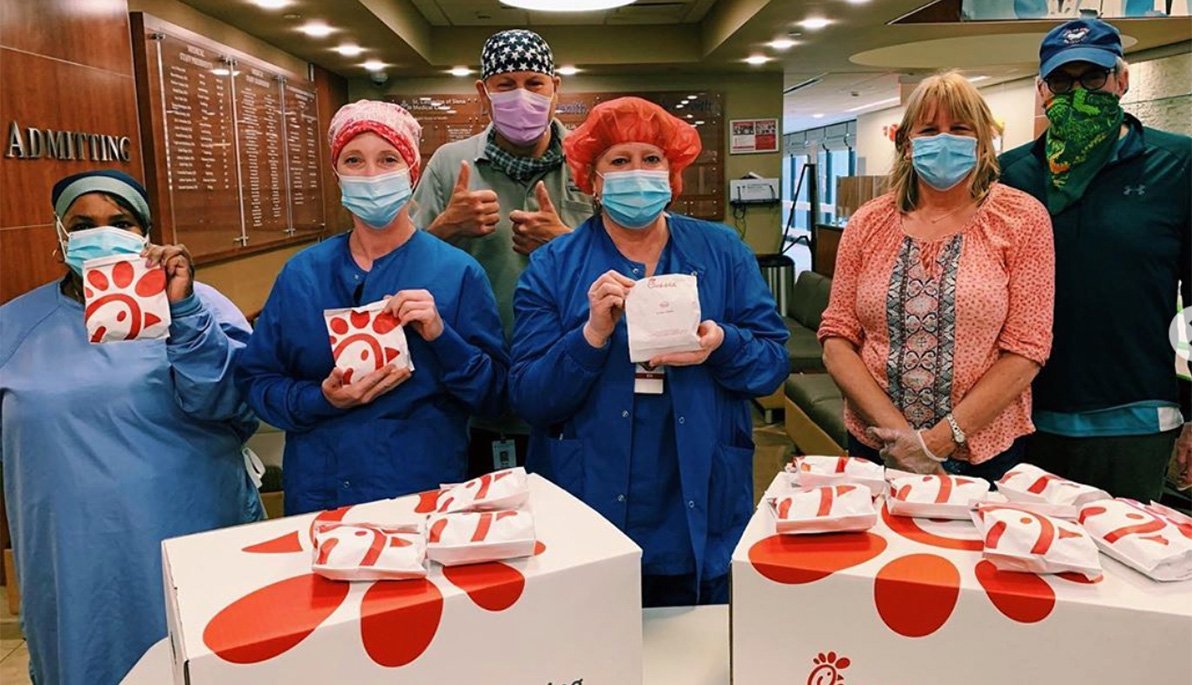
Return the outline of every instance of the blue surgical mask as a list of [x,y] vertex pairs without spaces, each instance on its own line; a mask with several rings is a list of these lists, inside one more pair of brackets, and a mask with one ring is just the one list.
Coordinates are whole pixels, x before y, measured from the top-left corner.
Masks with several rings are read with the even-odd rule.
[[144,250],[148,238],[124,229],[108,226],[77,230],[67,234],[59,219],[55,221],[66,264],[81,277],[84,261],[117,255],[138,255]]
[[381,230],[389,226],[411,197],[412,193],[409,169],[373,176],[339,176],[339,183],[342,190],[342,205],[371,228]]
[[672,196],[668,170],[630,170],[602,174],[603,184],[600,200],[602,207],[616,223],[623,227],[636,230],[645,228],[653,224],[671,200]]
[[977,142],[976,138],[942,133],[935,136],[912,138],[912,162],[915,170],[926,183],[937,190],[945,191],[954,187],[968,176],[976,166],[977,159],[976,154]]

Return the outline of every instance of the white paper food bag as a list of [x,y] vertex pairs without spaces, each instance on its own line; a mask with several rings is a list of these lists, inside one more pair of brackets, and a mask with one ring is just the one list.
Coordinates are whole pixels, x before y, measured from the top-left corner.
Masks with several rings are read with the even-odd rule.
[[385,526],[367,523],[322,522],[315,525],[313,531],[315,546],[312,572],[331,580],[354,581],[399,580],[427,577],[425,564],[426,550],[425,536],[420,526]]
[[1032,511],[1067,518],[1076,518],[1081,506],[1089,502],[1110,498],[1109,494],[1102,490],[1059,477],[1031,464],[1019,464],[1006,473],[998,482],[998,490],[1010,501],[1027,505],[1043,505],[1041,506],[1028,506]]
[[1097,547],[1084,529],[1072,522],[1026,510],[1013,505],[985,504],[979,505],[972,515],[974,523],[982,533],[984,544],[983,557],[993,563],[999,570],[1048,574],[1071,572],[1080,574],[1091,580],[1100,576],[1102,572]]
[[1079,520],[1099,548],[1107,555],[1133,568],[1155,580],[1164,581],[1179,581],[1192,579],[1192,519],[1164,506],[1152,503],[1149,507],[1128,499],[1097,500],[1084,505],[1080,511]]
[[980,478],[939,474],[935,475],[916,475],[897,479],[891,483],[891,492],[887,502],[891,514],[903,516],[960,520],[970,520],[974,504],[986,501],[990,493],[988,481]]
[[489,511],[518,509],[526,503],[529,497],[529,486],[527,473],[523,467],[509,469],[493,472],[457,485],[449,486],[439,498],[438,513],[451,513],[469,511]]
[[661,354],[696,351],[700,349],[698,330],[701,319],[701,312],[696,277],[692,275],[670,274],[639,280],[629,292],[625,305],[630,361],[636,363],[645,362]]
[[431,515],[428,520],[427,554],[430,559],[446,566],[482,563],[531,556],[534,552],[536,539],[532,514],[527,510],[470,512]]
[[848,483],[863,485],[869,489],[873,498],[881,494],[887,489],[883,466],[867,459],[843,456],[821,456],[809,455],[795,459],[791,469],[796,474],[799,485],[806,487],[817,487]]
[[86,261],[83,265],[83,278],[86,326],[89,342],[96,343],[136,340],[164,339],[168,337],[171,320],[168,298],[165,291],[167,279],[165,271],[159,266],[147,268],[142,256],[116,255]]
[[857,531],[865,531],[874,526],[878,517],[869,490],[863,486],[852,484],[845,484],[804,490],[777,497],[770,502],[776,523],[776,529],[779,534],[806,534]]
[[414,369],[404,329],[393,315],[384,312],[386,300],[381,300],[361,307],[323,310],[336,367],[344,370],[344,384],[350,384],[354,378],[360,378],[391,363],[400,368]]

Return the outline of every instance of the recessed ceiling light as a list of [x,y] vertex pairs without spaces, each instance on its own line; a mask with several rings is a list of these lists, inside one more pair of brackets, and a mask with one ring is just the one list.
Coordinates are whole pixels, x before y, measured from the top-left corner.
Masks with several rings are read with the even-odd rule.
[[571,76],[579,73],[580,69],[572,65],[566,65],[557,69],[556,71],[559,75],[566,76]]
[[871,0],[846,0],[851,4],[858,5],[862,4],[866,4]]
[[263,9],[281,9],[291,5],[291,0],[252,0],[254,4]]
[[300,31],[309,36],[319,38],[328,36],[336,30],[323,22],[315,21],[311,21],[299,28]]
[[821,113],[816,113],[811,116],[815,119],[819,119],[824,118],[825,114]]
[[831,24],[833,22],[828,19],[820,17],[811,17],[799,22],[800,26],[809,30],[816,30],[821,29]]
[[978,82],[980,81],[987,80],[989,77],[985,75],[979,75],[972,77],[968,77],[967,80],[972,83]]
[[364,49],[358,45],[350,44],[345,44],[334,48],[335,51],[346,57],[356,57],[363,53]]
[[680,103],[675,106],[676,109],[682,109],[686,106],[685,105],[684,103]]
[[690,101],[696,100],[698,96],[696,95],[688,95],[686,99]]
[[764,64],[770,61],[772,59],[770,57],[763,55],[752,55],[744,60],[747,63],[755,66]]
[[369,71],[379,71],[383,69],[388,65],[378,60],[369,60],[361,64],[362,67]]
[[695,118],[693,114],[688,114],[687,113],[686,118],[691,119]]
[[705,124],[705,121],[701,120],[698,120],[694,122],[696,126]]
[[549,12],[574,12],[593,11],[609,9],[625,6],[631,4],[637,0],[569,0],[563,3],[556,0],[501,0],[502,4],[522,9]]
[[454,76],[459,77],[465,77],[470,75],[474,72],[466,66],[458,66],[451,69],[448,73]]
[[781,39],[776,39],[768,43],[767,45],[775,50],[784,51],[797,44],[797,42],[788,38],[783,38]]

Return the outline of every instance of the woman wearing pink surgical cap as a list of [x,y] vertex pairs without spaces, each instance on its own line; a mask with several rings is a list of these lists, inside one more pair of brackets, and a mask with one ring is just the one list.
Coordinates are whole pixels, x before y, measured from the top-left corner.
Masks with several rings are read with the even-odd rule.
[[[494,416],[501,411],[508,361],[492,289],[479,263],[463,252],[417,229],[409,215],[409,200],[420,173],[419,141],[422,128],[406,110],[396,104],[364,100],[341,107],[330,124],[331,161],[340,184],[343,206],[352,213],[353,230],[329,238],[291,258],[278,277],[237,372],[237,381],[251,406],[265,420],[287,431],[284,467],[285,513],[295,514],[403,495],[465,479],[468,415]],[[367,334],[371,327],[362,307],[379,301],[405,330],[413,370],[397,359],[371,357],[376,370],[347,373],[336,366],[324,310],[355,308],[356,315],[341,321],[343,335]]]

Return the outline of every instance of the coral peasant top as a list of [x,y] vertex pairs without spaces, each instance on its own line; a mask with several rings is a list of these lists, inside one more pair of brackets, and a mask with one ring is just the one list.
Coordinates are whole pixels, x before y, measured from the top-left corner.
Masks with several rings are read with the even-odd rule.
[[[944,418],[1006,351],[1043,365],[1052,345],[1055,261],[1051,220],[1044,206],[1028,194],[996,183],[976,213],[959,232],[929,241],[907,236],[892,192],[863,205],[849,221],[840,241],[829,305],[823,315],[817,338],[841,337],[854,344],[870,373],[915,429],[928,429]],[[980,464],[1007,449],[1016,438],[1034,431],[1031,415],[1031,394],[1029,388],[980,431],[967,431],[967,443],[952,457]],[[846,401],[845,420],[848,431],[861,442],[876,449],[882,445],[866,435],[867,425]]]

